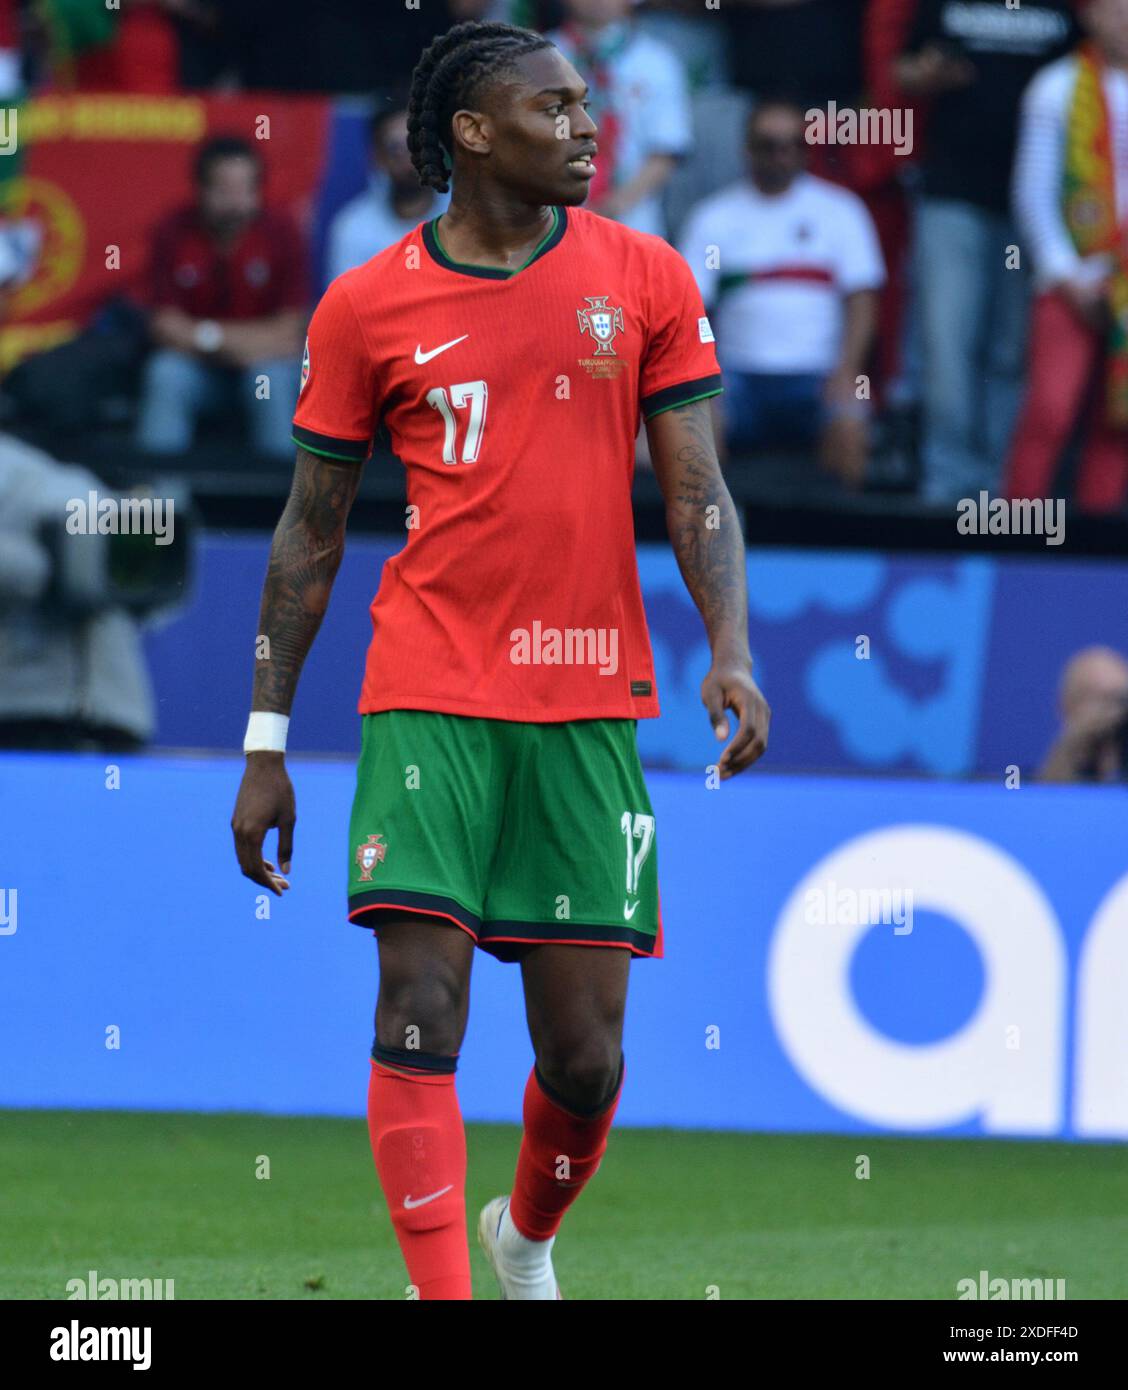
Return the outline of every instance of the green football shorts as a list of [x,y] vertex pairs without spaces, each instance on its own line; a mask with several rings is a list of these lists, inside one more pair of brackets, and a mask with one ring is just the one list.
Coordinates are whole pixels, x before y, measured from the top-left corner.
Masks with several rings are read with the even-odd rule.
[[390,915],[425,914],[448,919],[499,959],[516,960],[524,945],[549,942],[622,947],[643,958],[663,955],[653,814],[636,748],[636,720],[621,718],[548,723],[514,722],[409,709],[363,715],[362,748],[350,824],[348,916],[361,926],[376,927]]

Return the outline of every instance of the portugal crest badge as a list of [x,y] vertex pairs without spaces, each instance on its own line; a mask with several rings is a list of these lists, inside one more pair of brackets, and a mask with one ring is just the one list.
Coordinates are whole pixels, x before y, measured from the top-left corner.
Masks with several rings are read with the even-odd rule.
[[595,356],[616,355],[613,343],[615,334],[624,330],[623,308],[607,305],[606,296],[584,296],[588,307],[577,310],[580,332],[590,334],[596,342]]
[[372,871],[378,863],[382,863],[386,859],[387,845],[383,843],[381,834],[367,836],[367,843],[358,846],[355,857],[355,862],[360,867],[359,882],[372,882]]
[[310,357],[308,335],[305,341],[300,377],[299,394],[300,395],[308,380],[310,372]]

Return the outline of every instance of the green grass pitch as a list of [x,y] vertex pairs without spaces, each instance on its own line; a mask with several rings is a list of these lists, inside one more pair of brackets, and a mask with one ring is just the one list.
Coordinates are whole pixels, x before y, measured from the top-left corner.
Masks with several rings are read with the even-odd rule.
[[[569,1214],[556,1245],[556,1270],[567,1299],[705,1299],[713,1287],[722,1299],[781,1298],[955,1299],[957,1281],[986,1269],[992,1277],[1066,1279],[1066,1299],[1128,1297],[1128,1166],[1124,1146],[719,1133],[619,1129],[597,1177]],[[375,1175],[363,1121],[180,1113],[0,1111],[0,1298],[64,1298],[66,1282],[96,1269],[100,1277],[174,1279],[176,1299],[403,1299],[407,1282]],[[510,1185],[519,1136],[516,1126],[468,1126],[470,1219],[475,1297],[493,1299],[498,1292],[473,1236],[479,1206]],[[870,1178],[855,1177],[857,1156],[869,1156]],[[270,1179],[255,1178],[260,1154],[270,1158]]]

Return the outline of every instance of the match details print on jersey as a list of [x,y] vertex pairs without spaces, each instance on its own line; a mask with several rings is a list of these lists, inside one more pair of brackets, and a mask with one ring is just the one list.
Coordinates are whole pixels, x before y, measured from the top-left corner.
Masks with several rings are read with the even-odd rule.
[[638,420],[721,391],[712,333],[690,267],[667,243],[579,209],[555,209],[552,229],[518,271],[457,264],[443,250],[435,219],[331,284],[311,320],[294,429],[296,443],[335,460],[363,463],[379,425],[406,469],[409,518],[407,545],[387,563],[372,607],[373,635],[359,707],[363,714],[398,708],[534,722],[653,717],[660,711],[635,559],[631,490]]

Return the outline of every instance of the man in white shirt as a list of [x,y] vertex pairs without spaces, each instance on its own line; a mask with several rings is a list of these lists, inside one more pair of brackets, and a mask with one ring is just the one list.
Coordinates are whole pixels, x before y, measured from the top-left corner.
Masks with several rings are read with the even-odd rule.
[[1128,499],[1128,411],[1124,384],[1128,377],[1128,309],[1123,302],[1128,286],[1128,266],[1123,247],[1128,231],[1128,0],[1087,0],[1080,14],[1093,43],[1042,69],[1029,84],[1023,100],[1012,196],[1024,246],[1033,264],[1037,294],[1032,315],[1027,390],[1012,443],[1005,483],[1007,495],[1018,498],[1049,497],[1061,459],[1080,424],[1084,423],[1084,441],[1072,492],[1080,510],[1099,513],[1116,512]]
[[875,331],[878,294],[886,275],[875,229],[864,203],[852,192],[807,173],[804,114],[790,103],[770,101],[755,109],[748,124],[749,177],[698,204],[687,221],[681,248],[698,281],[706,307],[712,309],[726,391],[722,398],[730,447],[738,452],[786,442],[820,443],[824,463],[853,486],[861,483],[865,470],[869,392],[864,374]]
[[450,195],[440,195],[420,185],[407,148],[407,115],[405,107],[399,104],[393,109],[377,111],[370,125],[370,176],[368,189],[343,206],[334,217],[329,228],[326,258],[327,280],[331,280],[347,270],[356,267],[399,240],[420,223],[445,211]]
[[547,35],[589,84],[590,113],[599,127],[597,173],[586,204],[590,209],[640,231],[665,236],[666,225],[661,196],[679,161],[692,147],[692,122],[687,78],[681,59],[671,47],[637,27],[631,17],[632,0],[566,0],[567,23]]

